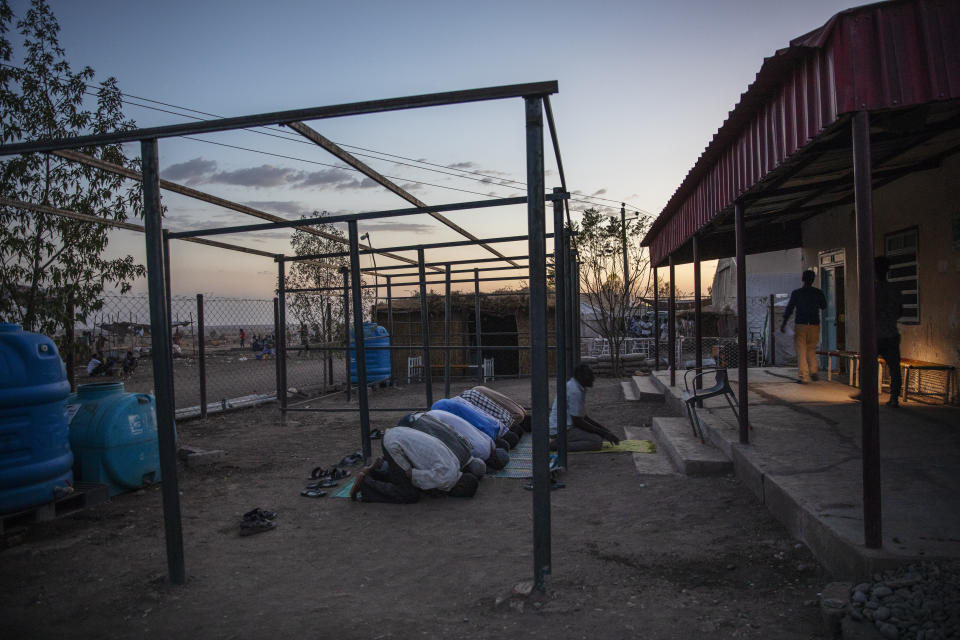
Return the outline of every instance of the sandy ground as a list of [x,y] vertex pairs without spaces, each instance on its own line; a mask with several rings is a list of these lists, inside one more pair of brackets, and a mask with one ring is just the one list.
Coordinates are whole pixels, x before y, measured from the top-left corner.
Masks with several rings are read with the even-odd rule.
[[[127,494],[73,516],[32,527],[0,553],[0,624],[3,638],[399,638],[820,638],[817,592],[829,580],[805,547],[796,543],[733,477],[689,478],[673,474],[661,454],[646,455],[636,465],[631,454],[572,454],[565,489],[552,492],[552,570],[543,599],[498,601],[515,583],[532,578],[532,501],[521,480],[485,478],[476,497],[469,500],[427,498],[414,505],[367,505],[334,498],[309,499],[299,496],[312,466],[326,466],[359,447],[357,414],[299,413],[282,422],[270,405],[178,425],[182,445],[228,451],[223,461],[211,466],[179,469],[187,584],[168,585],[159,486]],[[617,380],[599,380],[588,399],[590,414],[614,429],[648,426],[651,416],[668,414],[664,406],[623,402]],[[279,511],[277,529],[246,538],[236,534],[240,514],[258,505]],[[405,406],[422,402],[423,387],[413,386],[374,393],[373,406]],[[493,385],[528,404],[529,381],[512,381]],[[389,428],[400,413],[374,412],[373,427]],[[329,398],[329,406],[341,405],[343,398]]]

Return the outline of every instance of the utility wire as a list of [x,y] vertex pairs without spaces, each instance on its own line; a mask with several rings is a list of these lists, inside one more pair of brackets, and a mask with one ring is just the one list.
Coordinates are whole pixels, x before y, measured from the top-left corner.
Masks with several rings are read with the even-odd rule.
[[[359,157],[365,157],[425,171],[429,171],[462,179],[471,180],[495,187],[526,189],[526,182],[490,175],[481,171],[457,168],[344,143],[336,143],[343,147],[363,151],[373,155],[354,153]],[[163,113],[200,120],[224,116],[128,93],[120,92],[126,104]],[[197,141],[297,161],[345,170],[358,171],[350,167],[330,164],[244,147],[215,142],[198,138],[189,138]],[[271,127],[246,128],[250,132],[292,142],[314,146],[311,142],[284,130]],[[488,194],[405,178],[387,176],[394,180],[488,197],[495,197]],[[577,198],[571,197],[570,201],[595,206],[616,208],[593,201],[600,201],[623,204],[615,199],[579,194]],[[655,214],[632,205],[624,206],[628,212],[651,216]],[[0,63],[4,67],[26,72],[22,67],[5,63]],[[88,84],[85,94],[96,97],[98,93],[91,91]],[[143,104],[134,100],[153,104]],[[151,105],[161,105],[167,109]]]

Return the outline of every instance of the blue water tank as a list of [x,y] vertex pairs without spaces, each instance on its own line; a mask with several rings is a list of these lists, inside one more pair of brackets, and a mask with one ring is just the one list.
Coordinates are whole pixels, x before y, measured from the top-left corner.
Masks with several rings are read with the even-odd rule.
[[56,487],[64,487],[73,481],[72,467],[73,459],[69,444],[65,402],[70,391],[65,367],[52,340],[46,336],[24,331],[19,324],[0,323],[0,513],[10,513],[53,501]]
[[78,481],[99,483],[109,485],[111,496],[161,480],[158,444],[158,433],[155,398],[148,394],[125,392],[123,382],[80,384],[77,392],[68,399],[67,407],[70,418],[70,443],[75,457],[74,472]]
[[[390,346],[390,339],[386,329],[375,323],[363,323],[365,354],[366,378],[368,384],[388,380],[391,376],[391,366],[390,349],[370,349],[366,347]],[[356,355],[354,348],[354,333],[351,328],[350,335],[350,369],[351,383],[357,384]]]

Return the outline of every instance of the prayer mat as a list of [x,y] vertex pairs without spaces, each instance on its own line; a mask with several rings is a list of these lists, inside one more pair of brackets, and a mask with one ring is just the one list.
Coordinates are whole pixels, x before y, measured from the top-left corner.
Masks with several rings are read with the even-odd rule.
[[[508,452],[510,459],[509,463],[502,469],[492,473],[487,473],[488,477],[501,478],[514,478],[525,479],[532,478],[533,474],[533,463],[532,438],[524,438],[516,447]],[[556,454],[550,454],[550,467],[552,471],[557,465],[558,460]]]
[[593,451],[578,451],[569,453],[656,453],[656,446],[651,440],[633,440],[625,439],[615,446],[609,442],[603,441],[601,450]]
[[348,482],[331,496],[337,498],[345,498],[349,499],[351,490],[355,481],[355,478],[350,478]]

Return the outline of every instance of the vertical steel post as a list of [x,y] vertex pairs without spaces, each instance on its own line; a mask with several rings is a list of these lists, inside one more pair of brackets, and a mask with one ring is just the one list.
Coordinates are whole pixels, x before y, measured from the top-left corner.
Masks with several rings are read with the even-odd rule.
[[423,367],[427,408],[431,407],[433,403],[432,382],[432,376],[430,358],[429,312],[426,287],[424,250],[421,247],[418,252],[419,289],[420,295],[421,325],[423,344]]
[[475,297],[475,334],[476,350],[475,357],[478,383],[483,384],[483,377],[482,366],[483,362],[482,351],[482,332],[480,302],[479,277],[479,269],[475,268],[474,271]]
[[358,229],[356,220],[349,220],[348,226],[351,277],[353,308],[354,341],[356,358],[357,386],[359,406],[362,448],[364,458],[369,460],[372,456],[370,437],[370,424],[366,370],[366,363],[365,340],[363,328],[363,315],[361,285],[360,263],[358,242]]
[[278,269],[278,298],[279,302],[278,313],[278,329],[276,339],[276,353],[278,364],[278,389],[283,392],[277,397],[281,412],[285,412],[287,408],[287,383],[286,316],[285,265],[285,258],[282,254],[277,257]]
[[540,97],[525,97],[526,124],[529,280],[530,286],[531,397],[532,403],[534,588],[541,592],[545,591],[545,576],[551,572],[551,545],[549,443],[548,418],[550,409],[547,363],[547,346],[545,216],[545,203],[542,101]]
[[452,311],[451,306],[451,265],[447,263],[445,270],[445,285],[444,336],[444,397],[450,398],[451,355],[450,348],[451,335],[450,327]]
[[575,356],[574,360],[579,363],[582,358],[581,350],[582,340],[581,334],[580,309],[579,302],[581,299],[581,263],[576,254],[572,254],[573,259],[571,265],[574,271],[573,278],[573,294],[572,299],[576,302],[575,306],[574,339]]
[[[164,229],[161,231],[163,250],[163,262],[165,289],[165,301],[168,319],[167,323],[168,331],[168,338],[171,345],[171,358],[172,356],[173,332],[172,324],[173,320],[170,263],[170,249],[169,244],[168,231]],[[172,407],[176,410],[176,398],[174,369],[171,360],[171,378],[173,381],[170,388]]]
[[627,323],[627,327],[629,327],[631,306],[630,301],[629,270],[629,258],[627,240],[625,210],[625,203],[621,203],[621,209],[620,213],[621,221],[621,237],[623,256],[624,299],[625,318]]
[[200,406],[200,419],[207,419],[207,398],[205,356],[205,315],[203,294],[197,294],[198,351],[198,363]]
[[567,315],[565,323],[566,355],[566,370],[568,375],[572,372],[576,363],[575,358],[576,351],[575,346],[575,324],[578,320],[579,303],[573,296],[574,287],[573,282],[575,275],[572,267],[571,234],[569,229],[564,229],[561,247],[563,251],[563,266],[565,276],[563,280],[564,294],[567,310]]
[[659,300],[659,293],[658,270],[656,266],[652,266],[653,276],[654,302],[653,308],[654,316],[653,325],[654,323],[654,357],[655,361],[654,370],[659,371],[660,365],[660,339]]
[[76,356],[75,323],[76,314],[75,311],[75,304],[71,293],[66,311],[67,317],[64,325],[65,331],[65,349],[66,353],[63,354],[67,371],[67,377],[71,392],[76,392],[77,387],[76,382]]
[[668,360],[670,376],[670,386],[676,386],[676,325],[676,298],[675,275],[675,267],[673,253],[668,256],[669,278],[668,325]]
[[739,426],[739,443],[744,444],[749,444],[748,417],[747,321],[746,288],[745,232],[743,207],[740,201],[735,201],[735,235],[736,257],[736,276],[738,327],[738,382]]
[[[699,377],[702,372],[703,366],[703,357],[702,351],[703,345],[702,324],[701,277],[701,264],[698,235],[694,234],[692,241],[694,272],[694,288],[695,314],[694,318],[695,330],[695,364],[697,379],[696,377],[695,389],[702,389],[702,379]],[[702,407],[702,402],[696,403]]]
[[[568,283],[566,259],[568,253],[564,246],[563,200],[558,199],[553,201],[554,227],[554,265],[556,360],[556,386],[558,435],[557,440],[558,463],[560,467],[567,468],[567,440],[566,436],[567,412],[566,384],[567,376],[567,356],[569,349],[567,343],[567,329],[566,325],[568,312],[566,306],[568,301],[565,289]],[[563,188],[554,188],[553,193],[558,196],[563,194]]]
[[273,313],[274,321],[273,344],[275,353],[273,353],[275,374],[275,395],[277,403],[281,403],[281,398],[285,396],[285,389],[282,385],[282,369],[279,354],[278,339],[280,331],[280,306],[279,297],[273,297]]
[[[388,334],[390,337],[390,344],[395,345],[395,338],[393,334],[392,294],[391,281],[391,276],[387,275],[386,277],[387,304],[387,326]],[[394,364],[394,355],[396,351],[391,350],[390,355],[390,363],[391,361],[389,383],[392,388],[394,380],[392,373]]]
[[876,314],[872,198],[871,146],[868,111],[859,111],[854,116],[852,126],[858,280],[860,297],[859,314],[860,335],[862,464],[865,547],[870,548],[882,548],[881,468],[879,429],[878,389],[874,382],[877,378]]
[[326,351],[327,363],[327,372],[326,370],[328,384],[333,385],[333,376],[334,376],[332,351],[328,348],[332,347],[333,340],[332,323],[332,304],[329,300],[326,305],[326,341],[328,350]]
[[770,317],[768,325],[770,338],[769,355],[769,363],[772,367],[776,365],[776,343],[775,338],[776,334],[775,329],[776,322],[775,307],[775,295],[770,293],[769,300],[769,311]]
[[345,345],[344,349],[345,355],[345,368],[346,376],[345,380],[346,392],[346,399],[349,403],[351,399],[351,378],[350,355],[350,319],[349,278],[349,269],[346,267],[341,267],[341,271],[343,278],[343,299],[344,335]]
[[180,585],[185,583],[184,558],[176,458],[172,363],[170,332],[170,318],[165,287],[165,275],[162,230],[162,211],[159,186],[159,165],[156,139],[141,140],[141,145],[147,273],[152,341],[151,349],[157,405],[158,446],[162,478],[162,496],[168,572],[171,583]]

